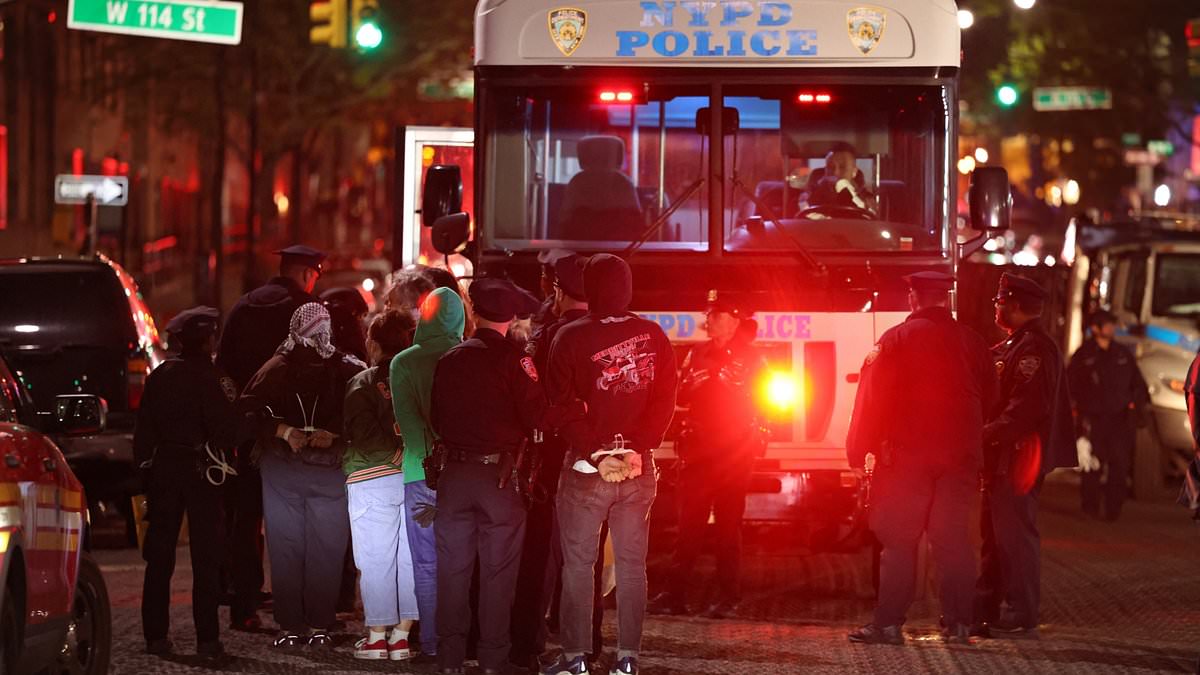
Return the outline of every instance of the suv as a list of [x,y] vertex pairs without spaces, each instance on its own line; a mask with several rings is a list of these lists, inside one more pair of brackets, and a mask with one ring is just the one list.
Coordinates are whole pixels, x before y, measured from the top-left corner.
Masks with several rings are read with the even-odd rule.
[[53,413],[37,414],[21,382],[0,358],[0,504],[0,673],[66,672],[96,674],[107,672],[111,647],[111,611],[103,577],[96,563],[84,551],[87,541],[84,493],[57,446],[35,428],[40,427],[66,435],[98,433],[105,425],[104,401],[94,395],[69,395],[56,397]]
[[0,351],[28,388],[37,411],[52,411],[56,396],[63,394],[90,394],[102,398],[108,407],[108,430],[103,433],[56,438],[94,503],[115,498],[123,511],[128,511],[128,500],[135,486],[131,434],[147,375],[166,357],[157,329],[132,277],[110,259],[100,256],[89,258],[35,258],[0,260]]

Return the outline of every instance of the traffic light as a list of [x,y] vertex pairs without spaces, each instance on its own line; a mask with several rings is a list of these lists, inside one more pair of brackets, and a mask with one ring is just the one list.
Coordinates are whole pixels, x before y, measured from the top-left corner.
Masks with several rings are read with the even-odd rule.
[[380,46],[383,40],[383,34],[378,21],[378,0],[352,0],[351,19],[351,27],[350,34],[353,38],[355,47],[361,51],[370,51]]
[[346,0],[317,0],[310,3],[310,43],[315,44],[325,44],[335,48],[344,48],[347,44],[347,9]]
[[1019,101],[1020,95],[1018,89],[1014,86],[1010,84],[1005,84],[996,89],[996,97],[1001,106],[1008,108],[1013,106]]
[[1186,36],[1189,49],[1188,66],[1189,76],[1194,79],[1200,80],[1200,17],[1189,21],[1186,26]]

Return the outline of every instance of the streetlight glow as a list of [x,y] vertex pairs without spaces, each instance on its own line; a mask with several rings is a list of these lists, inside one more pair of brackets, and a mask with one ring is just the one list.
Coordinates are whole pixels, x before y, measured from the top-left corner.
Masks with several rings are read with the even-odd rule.
[[1161,184],[1155,189],[1154,196],[1154,203],[1159,207],[1166,207],[1170,204],[1172,195],[1170,187],[1165,184]]
[[1023,10],[1028,10],[1034,7],[1036,3],[1036,0],[1013,0],[1016,7]]
[[976,169],[976,160],[972,157],[968,155],[960,159],[957,164],[957,167],[960,173],[964,175],[968,175]]
[[975,150],[974,155],[976,161],[981,164],[986,164],[990,158],[990,154],[986,148],[980,147]]
[[958,24],[961,30],[969,29],[974,24],[975,20],[974,14],[970,10],[960,9],[957,13]]

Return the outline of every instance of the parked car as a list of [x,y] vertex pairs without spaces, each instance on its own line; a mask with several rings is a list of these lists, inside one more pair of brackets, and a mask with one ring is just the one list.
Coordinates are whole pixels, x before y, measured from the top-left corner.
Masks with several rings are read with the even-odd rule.
[[101,501],[115,501],[126,516],[128,533],[133,537],[128,498],[136,491],[136,472],[133,467],[132,430],[147,375],[166,357],[158,331],[132,277],[112,260],[101,256],[85,258],[31,258],[0,260],[0,352],[28,388],[37,412],[52,412],[59,394],[90,394],[102,398],[108,405],[107,427],[103,432],[55,437],[72,468],[87,489],[93,513]]
[[62,435],[93,434],[105,429],[105,402],[94,394],[56,396],[52,414],[37,414],[23,385],[0,357],[0,496],[0,672],[13,674],[63,672],[99,675],[107,672],[111,649],[111,613],[104,579],[94,560],[84,550],[87,544],[86,501],[82,487],[57,446],[39,428]]

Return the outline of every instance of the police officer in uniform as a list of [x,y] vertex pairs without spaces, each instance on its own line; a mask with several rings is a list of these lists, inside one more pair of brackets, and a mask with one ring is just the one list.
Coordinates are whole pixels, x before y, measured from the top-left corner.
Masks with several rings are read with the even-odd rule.
[[[1104,517],[1111,522],[1118,519],[1127,493],[1137,421],[1149,399],[1147,387],[1132,353],[1125,347],[1115,342],[1116,319],[1111,313],[1102,310],[1095,313],[1090,321],[1091,336],[1072,357],[1068,369],[1070,390],[1077,412],[1077,427],[1090,442],[1093,457],[1098,461],[1099,466],[1085,466],[1081,479],[1082,508],[1086,514],[1099,519],[1102,493],[1104,497]],[[1107,477],[1102,490],[1101,479],[1106,469]]]
[[[240,298],[228,316],[217,353],[217,365],[232,378],[240,393],[288,336],[292,315],[301,305],[318,301],[312,294],[326,256],[320,251],[304,245],[294,245],[274,252],[280,256],[280,274]],[[259,469],[250,462],[250,453],[253,446],[252,442],[238,448],[237,464],[238,476],[232,480],[226,499],[230,514],[230,558],[235,596],[231,609],[231,627],[240,630],[255,630],[261,625],[256,612],[263,583],[262,486]]]
[[847,442],[848,460],[853,469],[863,471],[868,453],[875,457],[870,526],[881,545],[879,592],[873,622],[850,633],[850,642],[903,644],[902,626],[915,594],[917,578],[917,553],[922,534],[930,539],[939,575],[945,641],[968,643],[976,568],[969,537],[968,519],[983,459],[982,441],[984,417],[996,395],[990,355],[985,342],[977,333],[956,321],[948,307],[955,277],[940,272],[924,272],[907,276],[911,313],[905,322],[884,332],[864,363]]
[[1037,499],[1044,476],[1055,468],[1075,466],[1077,457],[1067,378],[1060,350],[1040,324],[1047,294],[1036,282],[1007,272],[1002,276],[996,298],[996,323],[1010,335],[991,350],[1000,389],[997,401],[988,415],[984,431],[985,468],[982,513],[983,555],[981,575],[977,584],[975,622],[985,624],[978,629],[992,637],[1037,637],[1040,599],[1040,539],[1036,523]]
[[212,355],[218,324],[218,310],[199,306],[179,314],[165,327],[173,346],[180,346],[179,355],[163,363],[148,376],[134,434],[135,459],[147,474],[148,528],[142,553],[146,563],[142,604],[143,630],[148,653],[166,655],[173,647],[168,637],[171,576],[174,572],[176,547],[183,518],[187,515],[193,576],[192,605],[199,656],[217,659],[225,654],[219,636],[220,566],[224,551],[221,493],[220,486],[225,476],[224,449],[234,447],[237,421],[234,411],[235,385],[213,366]]
[[468,289],[478,327],[472,337],[443,354],[435,371],[431,400],[431,424],[446,449],[446,468],[437,480],[438,499],[435,525],[438,567],[438,654],[441,673],[462,673],[470,624],[469,595],[472,573],[477,555],[480,567],[478,660],[484,673],[501,673],[508,664],[510,644],[510,618],[524,537],[526,512],[515,475],[520,454],[534,428],[553,427],[537,369],[521,347],[505,336],[515,316],[534,312],[538,301],[505,279],[477,279]]
[[684,409],[683,431],[676,448],[683,465],[679,483],[679,531],[669,589],[651,602],[651,612],[686,614],[685,594],[688,587],[694,584],[693,569],[704,541],[710,514],[715,521],[717,569],[715,602],[705,612],[706,617],[720,619],[735,613],[739,597],[741,550],[741,528],[753,465],[765,442],[754,400],[754,388],[765,368],[765,362],[752,345],[754,335],[740,329],[747,316],[730,294],[714,290],[708,292],[705,328],[711,340],[692,348],[682,364],[677,404]]

